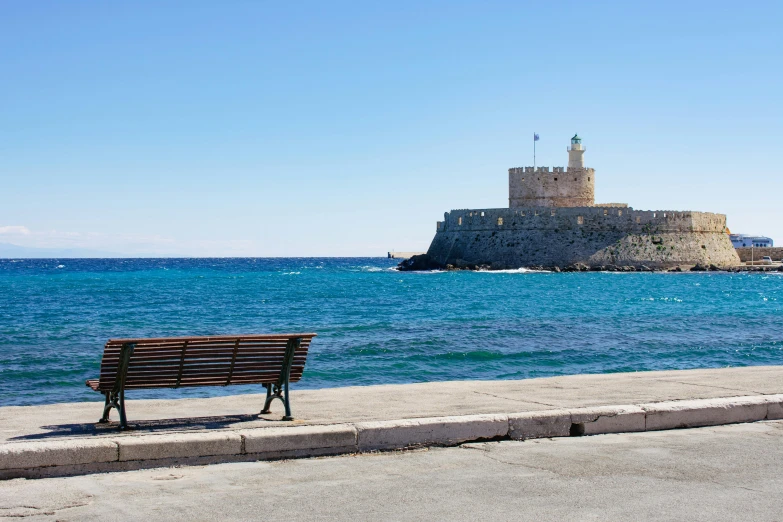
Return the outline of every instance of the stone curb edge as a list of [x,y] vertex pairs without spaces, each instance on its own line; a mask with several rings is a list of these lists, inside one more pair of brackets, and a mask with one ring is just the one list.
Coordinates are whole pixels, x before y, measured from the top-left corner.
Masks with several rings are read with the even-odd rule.
[[170,433],[112,438],[0,443],[0,479],[75,475],[98,472],[160,467],[181,464],[202,464],[330,455],[431,446],[446,446],[485,440],[514,440],[614,433],[651,431],[783,419],[783,394],[673,401],[643,404],[547,410],[512,414],[489,414],[363,422],[347,424],[261,428],[222,432]]

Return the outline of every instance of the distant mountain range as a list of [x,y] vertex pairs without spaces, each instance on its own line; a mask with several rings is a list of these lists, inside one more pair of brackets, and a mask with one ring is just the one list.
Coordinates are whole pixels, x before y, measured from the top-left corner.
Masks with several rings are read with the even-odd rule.
[[0,258],[111,258],[134,257],[111,252],[79,248],[47,248],[27,247],[6,243],[0,243]]

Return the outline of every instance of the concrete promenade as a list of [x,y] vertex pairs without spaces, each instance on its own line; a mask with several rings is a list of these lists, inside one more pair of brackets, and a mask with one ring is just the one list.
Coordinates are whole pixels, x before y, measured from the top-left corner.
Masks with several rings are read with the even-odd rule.
[[115,425],[95,425],[103,405],[98,402],[0,408],[0,478],[53,476],[187,464],[245,461],[375,451],[435,445],[455,445],[466,441],[563,437],[571,435],[647,431],[783,418],[783,367],[752,367],[742,368],[574,376],[513,381],[472,381],[357,387],[292,392],[293,422],[282,422],[279,402],[275,414],[257,416],[264,396],[251,394],[205,399],[155,400],[129,400],[127,408],[131,431],[118,432]]
[[169,521],[254,520],[447,520],[452,521],[503,520],[545,522],[571,520],[598,521],[781,521],[780,494],[783,489],[783,421],[766,421],[757,423],[679,430],[581,437],[463,444],[457,447],[326,458],[179,467],[39,480],[15,480],[0,482],[0,519],[51,520],[165,520]]

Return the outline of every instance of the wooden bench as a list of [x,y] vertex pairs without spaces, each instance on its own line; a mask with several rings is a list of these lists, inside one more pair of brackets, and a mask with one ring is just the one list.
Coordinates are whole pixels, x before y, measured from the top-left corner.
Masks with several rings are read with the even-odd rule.
[[137,339],[111,339],[105,344],[99,379],[85,381],[87,386],[105,396],[105,406],[100,423],[108,422],[111,409],[116,407],[120,416],[120,429],[128,428],[125,407],[125,389],[171,388],[202,386],[223,386],[239,384],[261,384],[267,389],[267,398],[261,413],[269,413],[270,402],[279,398],[286,408],[283,420],[292,420],[289,399],[289,383],[299,381],[302,375],[310,343],[315,333],[296,334],[250,335]]

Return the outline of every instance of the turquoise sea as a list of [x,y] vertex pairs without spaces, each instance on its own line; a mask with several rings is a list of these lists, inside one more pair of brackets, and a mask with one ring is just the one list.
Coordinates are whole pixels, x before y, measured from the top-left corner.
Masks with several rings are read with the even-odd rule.
[[[401,273],[394,270],[396,261],[381,258],[108,259],[0,260],[0,405],[21,405],[102,399],[83,385],[85,378],[97,378],[103,344],[110,337],[160,336],[317,331],[303,379],[293,389],[464,379],[516,379],[570,374],[777,364],[783,364],[783,274],[676,273],[547,273],[522,271]],[[188,397],[260,392],[256,386],[131,391],[128,398]]]

